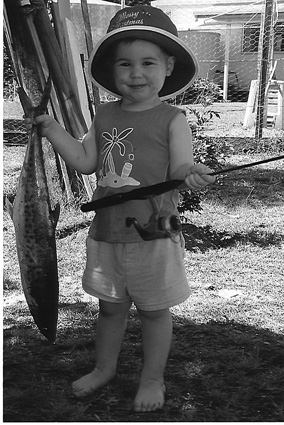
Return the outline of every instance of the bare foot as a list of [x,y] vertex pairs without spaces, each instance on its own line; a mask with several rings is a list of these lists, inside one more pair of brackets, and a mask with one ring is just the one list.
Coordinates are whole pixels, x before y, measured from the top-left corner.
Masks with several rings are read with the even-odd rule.
[[149,379],[141,381],[134,403],[133,407],[134,411],[139,412],[151,412],[159,409],[163,407],[165,400],[165,386],[163,381],[155,380],[151,380]]
[[80,378],[72,383],[73,394],[77,397],[81,398],[89,395],[99,388],[104,385],[112,379],[113,379],[115,375],[115,371],[113,372],[105,372],[98,370],[100,369],[95,368],[92,372]]

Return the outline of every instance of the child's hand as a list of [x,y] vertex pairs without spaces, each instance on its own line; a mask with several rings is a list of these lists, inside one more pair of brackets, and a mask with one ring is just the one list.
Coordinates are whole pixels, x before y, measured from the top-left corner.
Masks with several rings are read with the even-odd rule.
[[215,176],[211,176],[207,174],[213,171],[208,167],[202,164],[196,164],[191,167],[190,172],[187,176],[185,180],[185,183],[190,189],[195,190],[199,190],[203,188],[207,185],[215,182]]
[[26,129],[26,130],[29,134],[31,130],[33,125],[31,118],[29,118],[25,116],[24,117],[23,116],[24,122]]
[[33,125],[36,125],[40,127],[40,132],[41,136],[46,137],[48,138],[57,128],[59,125],[56,120],[49,115],[45,114],[36,117],[33,122],[30,118],[26,117],[24,120],[27,131],[30,132],[32,128]]

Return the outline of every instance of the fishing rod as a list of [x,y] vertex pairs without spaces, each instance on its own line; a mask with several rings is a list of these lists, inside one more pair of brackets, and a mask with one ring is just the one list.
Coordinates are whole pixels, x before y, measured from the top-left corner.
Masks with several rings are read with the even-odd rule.
[[[160,183],[146,187],[139,188],[128,192],[124,192],[111,195],[82,205],[81,208],[82,212],[96,211],[96,210],[116,205],[118,205],[131,200],[139,200],[146,199],[160,195],[174,189],[176,189],[183,184],[184,184],[184,180],[176,179]],[[284,154],[277,157],[273,157],[262,160],[236,166],[215,171],[208,173],[208,175],[215,176],[215,175],[226,174],[235,171],[266,163],[279,160],[284,159]]]
[[243,164],[238,166],[232,167],[225,169],[223,169],[209,173],[207,174],[212,176],[220,174],[226,174],[226,173],[247,168],[258,165],[274,161],[282,159],[284,159],[284,155],[279,155],[281,156],[268,158],[266,159],[253,162],[247,164]]

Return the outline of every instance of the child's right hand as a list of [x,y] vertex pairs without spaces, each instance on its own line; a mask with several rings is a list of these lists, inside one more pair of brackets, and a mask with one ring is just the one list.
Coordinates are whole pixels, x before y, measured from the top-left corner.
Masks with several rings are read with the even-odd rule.
[[47,138],[55,131],[57,127],[61,127],[58,123],[54,118],[49,115],[45,114],[35,117],[34,121],[32,121],[31,118],[25,117],[24,120],[27,131],[30,132],[33,126],[34,125],[39,126],[41,136],[43,137],[47,137]]
[[33,125],[31,118],[27,117],[23,116],[25,117],[23,117],[25,126],[28,133],[30,133]]
[[216,179],[215,176],[212,176],[208,174],[213,170],[203,164],[199,163],[194,165],[190,168],[190,169],[188,174],[185,180],[187,187],[193,190],[199,190],[203,189],[206,185],[214,183],[215,179]]
[[33,121],[29,118],[25,118],[25,122],[27,129],[31,130],[33,126],[38,126],[39,133],[42,137],[46,137],[56,151],[67,164],[74,169],[83,174],[91,174],[96,171],[97,163],[97,147],[95,142],[95,133],[92,126],[82,142],[75,138],[66,131],[64,127],[59,124],[54,118],[46,114],[35,117]]

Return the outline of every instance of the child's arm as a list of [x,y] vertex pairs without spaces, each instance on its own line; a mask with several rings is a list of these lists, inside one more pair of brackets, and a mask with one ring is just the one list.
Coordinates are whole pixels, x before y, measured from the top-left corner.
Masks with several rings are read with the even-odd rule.
[[63,158],[66,163],[79,172],[83,174],[91,174],[96,171],[97,165],[97,147],[95,141],[95,131],[92,123],[88,132],[84,137],[82,142],[77,140],[73,137],[54,119],[48,115],[40,115],[34,119],[34,124],[40,126],[40,132],[42,136],[47,138],[61,157]]
[[170,156],[170,173],[171,179],[178,179],[185,180],[185,188],[189,188],[194,190],[198,190],[215,181],[215,176],[209,176],[210,168],[202,164],[194,164],[192,149],[192,135],[188,124],[186,118],[183,114],[178,114],[172,122],[170,128],[169,140]]

